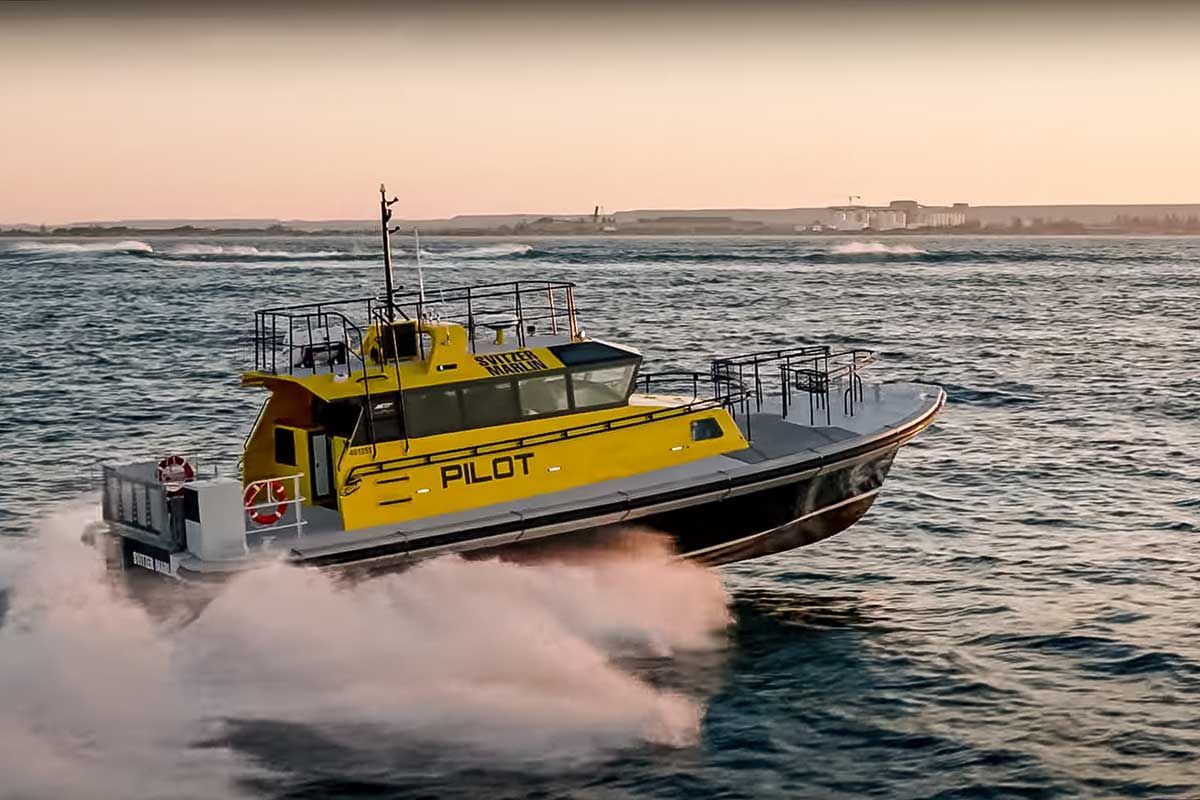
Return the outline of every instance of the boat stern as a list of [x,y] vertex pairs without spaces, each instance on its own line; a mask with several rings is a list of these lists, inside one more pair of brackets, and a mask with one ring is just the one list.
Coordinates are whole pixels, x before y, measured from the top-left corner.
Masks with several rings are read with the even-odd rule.
[[[120,563],[125,570],[146,571],[169,578],[181,578],[181,572],[219,571],[226,572],[243,569],[253,561],[248,543],[248,514],[255,510],[245,505],[245,497],[253,491],[254,483],[244,488],[241,479],[221,475],[216,469],[201,471],[180,456],[172,456],[159,461],[102,464],[102,517],[119,543]],[[304,524],[300,509],[303,498],[294,490],[289,499],[266,501],[281,517],[272,528],[282,535],[295,534]]]

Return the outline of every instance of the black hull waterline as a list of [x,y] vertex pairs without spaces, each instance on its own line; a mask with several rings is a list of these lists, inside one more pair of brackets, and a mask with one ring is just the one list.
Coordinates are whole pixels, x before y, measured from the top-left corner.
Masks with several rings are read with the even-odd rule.
[[931,418],[830,463],[801,463],[757,476],[755,481],[732,486],[725,482],[707,482],[668,494],[639,498],[638,508],[628,504],[580,510],[573,520],[569,512],[520,522],[452,532],[412,542],[402,542],[293,561],[298,565],[349,572],[382,573],[400,569],[427,558],[455,552],[466,557],[536,558],[556,549],[586,549],[612,529],[632,527],[669,536],[674,551],[683,557],[713,566],[765,556],[819,542],[850,527],[867,513],[883,485],[899,447],[929,424]]

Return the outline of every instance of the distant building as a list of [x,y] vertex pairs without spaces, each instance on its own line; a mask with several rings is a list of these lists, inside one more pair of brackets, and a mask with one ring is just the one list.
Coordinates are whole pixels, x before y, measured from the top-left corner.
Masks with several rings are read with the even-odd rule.
[[901,229],[906,227],[907,216],[904,211],[889,207],[855,206],[835,206],[828,209],[830,213],[830,227],[835,230],[846,231],[876,230],[881,231]]
[[921,228],[930,227],[941,228],[962,226],[966,224],[966,215],[962,212],[923,209],[916,221],[908,224],[908,228]]
[[870,225],[870,209],[862,206],[837,206],[828,208],[831,215],[830,222],[830,228],[839,231],[855,231],[868,229]]
[[958,227],[966,224],[968,204],[964,203],[955,203],[952,207],[942,206],[925,206],[911,200],[895,200],[890,203],[888,207],[904,212],[907,217],[906,227],[912,229],[931,227],[937,228]]
[[731,216],[677,214],[655,217],[638,217],[634,223],[623,225],[622,230],[635,233],[688,234],[743,234],[762,233],[766,227],[765,223],[753,220],[737,219]]

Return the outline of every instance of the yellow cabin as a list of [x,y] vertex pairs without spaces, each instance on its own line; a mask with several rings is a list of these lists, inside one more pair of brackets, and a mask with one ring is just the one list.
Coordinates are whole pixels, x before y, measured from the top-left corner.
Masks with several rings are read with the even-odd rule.
[[[391,308],[373,299],[257,311],[256,368],[243,374],[242,382],[271,392],[245,445],[243,475],[245,484],[300,475],[306,504],[337,511],[347,531],[470,509],[656,470],[748,446],[743,435],[717,399],[680,404],[644,398],[631,401],[642,359],[636,350],[585,338],[578,330],[571,285],[538,281],[442,290],[433,301],[414,295],[396,295]],[[345,305],[361,305],[370,322],[359,328],[346,312]]]

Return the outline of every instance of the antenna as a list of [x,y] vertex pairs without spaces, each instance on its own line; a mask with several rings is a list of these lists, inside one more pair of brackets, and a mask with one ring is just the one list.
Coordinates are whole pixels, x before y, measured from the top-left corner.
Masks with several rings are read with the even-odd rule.
[[386,310],[387,322],[392,323],[395,319],[394,293],[392,269],[392,255],[390,241],[391,230],[388,225],[392,215],[390,206],[398,201],[396,197],[389,201],[386,197],[386,187],[381,182],[380,189],[380,207],[385,271],[386,291]]
[[415,241],[416,263],[418,275],[419,287],[419,298],[423,306],[425,300],[423,274],[421,259],[421,251],[419,231],[416,227],[413,231]]

